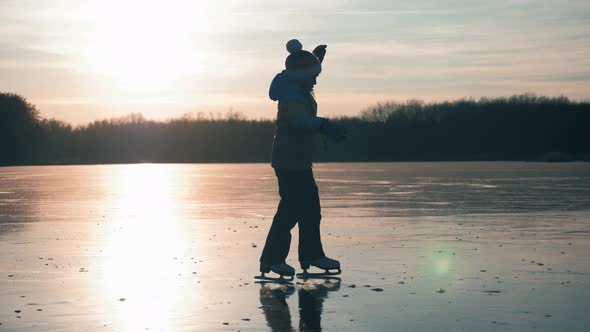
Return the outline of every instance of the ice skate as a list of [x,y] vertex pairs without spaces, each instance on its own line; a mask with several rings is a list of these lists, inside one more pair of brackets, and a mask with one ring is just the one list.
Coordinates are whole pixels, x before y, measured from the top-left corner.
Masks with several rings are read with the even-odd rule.
[[[267,281],[284,282],[288,282],[294,280],[295,269],[289,265],[284,262],[281,263],[268,265],[270,264],[260,263],[260,268],[261,276],[255,276],[255,279],[258,279]],[[280,276],[278,277],[267,276],[264,274],[271,272],[271,271]],[[289,278],[284,278],[284,276],[291,277]]]
[[[328,277],[341,274],[340,263],[339,261],[327,257],[323,257],[310,261],[301,261],[301,267],[303,270],[303,272],[297,274],[297,277],[305,279],[306,278],[324,277]],[[311,272],[311,273],[307,271],[312,265],[320,269],[324,269],[324,272]],[[337,271],[330,271],[335,270]]]

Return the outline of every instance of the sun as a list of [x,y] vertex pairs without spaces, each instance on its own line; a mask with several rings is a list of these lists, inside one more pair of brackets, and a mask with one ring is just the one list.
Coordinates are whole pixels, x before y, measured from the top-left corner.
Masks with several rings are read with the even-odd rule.
[[108,80],[117,87],[139,92],[148,92],[167,89],[175,81],[198,73],[205,60],[203,47],[208,25],[208,6],[206,1],[173,1],[104,0],[91,3],[88,9],[89,17],[89,33],[84,54],[85,62],[94,75]]

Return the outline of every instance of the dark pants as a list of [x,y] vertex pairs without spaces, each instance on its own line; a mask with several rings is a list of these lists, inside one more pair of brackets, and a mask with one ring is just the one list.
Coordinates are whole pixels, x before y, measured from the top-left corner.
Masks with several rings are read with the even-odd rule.
[[320,234],[321,211],[318,190],[311,170],[298,171],[274,169],[278,180],[279,192],[281,199],[266,240],[260,261],[267,264],[274,264],[284,262],[288,255],[291,239],[290,230],[299,222],[299,243],[298,252],[300,261],[307,261],[324,257]]

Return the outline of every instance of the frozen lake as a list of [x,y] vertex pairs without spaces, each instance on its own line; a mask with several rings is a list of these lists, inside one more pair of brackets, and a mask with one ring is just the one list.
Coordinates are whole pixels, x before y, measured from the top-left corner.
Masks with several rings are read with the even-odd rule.
[[[590,330],[590,257],[590,163],[452,162],[446,163],[353,163],[317,164],[314,169],[322,204],[322,230],[325,252],[343,262],[341,281],[301,283],[290,286],[254,284],[260,253],[279,199],[276,177],[268,164],[160,164],[0,167],[0,331],[213,331],[308,330],[437,331],[585,331]],[[298,268],[294,239],[289,262]]]

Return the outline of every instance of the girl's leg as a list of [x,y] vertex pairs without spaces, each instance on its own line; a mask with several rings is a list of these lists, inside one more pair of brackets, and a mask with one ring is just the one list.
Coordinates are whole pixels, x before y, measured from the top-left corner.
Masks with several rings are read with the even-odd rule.
[[321,211],[319,195],[317,186],[311,170],[305,173],[301,180],[304,189],[301,197],[302,201],[301,210],[301,218],[299,221],[299,261],[309,261],[326,256],[322,245],[320,231]]
[[298,172],[275,170],[279,185],[279,193],[281,198],[269,232],[267,236],[264,248],[260,260],[260,262],[270,265],[280,263],[286,260],[290,248],[291,236],[290,232],[299,219],[298,214],[298,201],[300,188]]

